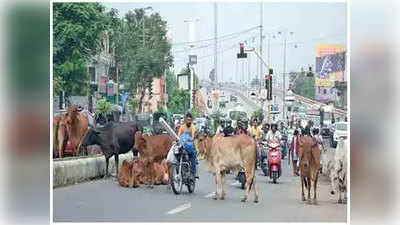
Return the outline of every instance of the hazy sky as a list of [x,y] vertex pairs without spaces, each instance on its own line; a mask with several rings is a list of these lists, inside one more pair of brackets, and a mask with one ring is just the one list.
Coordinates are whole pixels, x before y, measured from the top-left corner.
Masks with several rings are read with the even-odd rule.
[[[293,32],[293,35],[288,35],[287,44],[286,72],[299,71],[301,67],[307,68],[311,64],[314,69],[316,48],[316,43],[346,43],[346,3],[271,3],[263,2],[263,23],[264,33],[277,34],[278,31],[286,29]],[[172,51],[175,59],[173,68],[178,71],[185,66],[188,56],[187,46],[180,44],[188,41],[188,25],[183,20],[194,18],[199,20],[196,24],[196,37],[198,41],[214,37],[214,3],[207,2],[203,3],[166,3],[153,2],[149,3],[104,3],[107,9],[114,8],[118,9],[121,16],[132,9],[151,6],[154,12],[158,12],[161,16],[172,28],[173,47]],[[240,77],[244,74],[247,81],[249,66],[251,77],[255,76],[257,72],[257,59],[255,55],[251,55],[249,59],[237,60],[236,55],[239,50],[239,42],[248,41],[247,47],[251,47],[253,38],[255,38],[254,46],[258,47],[259,29],[228,37],[218,42],[219,53],[218,58],[218,76],[225,81],[235,80],[240,82]],[[260,24],[260,3],[232,3],[218,2],[218,37],[247,30]],[[197,44],[195,52],[198,56],[198,64],[195,69],[201,78],[207,77],[213,66],[214,59],[213,54],[214,49],[213,41],[204,41]],[[270,62],[275,74],[281,74],[283,67],[283,36],[276,35],[276,39],[270,38]],[[267,61],[267,49],[268,35],[263,42],[263,58]]]

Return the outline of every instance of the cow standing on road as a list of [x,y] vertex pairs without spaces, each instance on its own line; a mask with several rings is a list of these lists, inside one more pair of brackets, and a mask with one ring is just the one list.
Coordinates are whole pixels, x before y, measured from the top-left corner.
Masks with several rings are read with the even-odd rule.
[[[346,204],[347,202],[347,198],[346,194],[347,190],[347,141],[345,140],[340,140],[335,152],[334,159],[334,163],[330,173],[331,183],[332,188],[331,193],[332,195],[335,194],[335,190],[338,193],[339,197],[338,202],[339,204],[343,203]],[[342,196],[343,194],[343,198],[342,200]]]
[[256,183],[255,171],[256,153],[255,145],[253,139],[247,135],[238,135],[230,137],[222,137],[219,135],[214,135],[214,137],[208,137],[203,134],[199,134],[197,137],[198,145],[198,154],[205,159],[208,167],[208,171],[212,173],[215,177],[216,187],[216,191],[214,199],[218,199],[219,196],[222,201],[225,195],[224,185],[225,181],[225,173],[229,170],[237,170],[244,169],[246,177],[246,187],[245,194],[241,201],[245,202],[247,200],[249,192],[254,184],[255,197],[254,202],[258,202],[258,193]]
[[[115,159],[116,174],[118,179],[119,154],[123,154],[128,152],[132,149],[134,145],[134,141],[135,133],[140,129],[136,122],[129,122],[127,123],[109,123],[103,128],[90,129],[85,136],[83,142],[84,147],[95,144],[99,145],[105,157],[106,163],[106,172],[105,177],[109,176],[108,170],[109,160],[113,155]],[[137,150],[133,149],[133,153],[137,152]]]
[[318,176],[320,168],[320,151],[316,142],[312,137],[308,136],[301,136],[300,139],[299,162],[300,172],[300,176],[302,188],[302,201],[306,201],[304,194],[304,185],[308,190],[308,203],[311,203],[311,199],[310,195],[311,189],[311,185],[313,185],[314,193],[314,204],[317,204],[317,198],[316,200],[317,190]]
[[65,114],[66,130],[67,128],[68,140],[70,141],[75,156],[79,155],[79,151],[82,144],[83,139],[88,129],[88,120],[85,115],[84,116],[81,112],[81,108],[80,107],[76,105],[72,105],[67,108],[67,113]]

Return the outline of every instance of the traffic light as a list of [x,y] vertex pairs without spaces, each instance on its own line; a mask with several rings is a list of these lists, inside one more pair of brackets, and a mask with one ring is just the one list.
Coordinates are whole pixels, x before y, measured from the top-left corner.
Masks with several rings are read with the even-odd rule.
[[149,91],[149,98],[150,98],[154,97],[151,95],[153,94],[152,91],[152,80],[148,80],[147,87]]
[[237,58],[247,58],[247,53],[244,53],[244,43],[239,43],[240,48],[240,52],[237,54]]
[[269,75],[270,78],[269,79],[268,93],[267,100],[272,100],[272,89],[273,83],[272,85],[273,81],[272,83],[273,80],[272,77],[273,79],[272,75]]
[[267,100],[272,100],[272,89],[273,85],[272,82],[273,78],[272,73],[273,75],[273,70],[271,67],[269,70],[268,78],[268,82],[266,82],[266,87],[268,91]]

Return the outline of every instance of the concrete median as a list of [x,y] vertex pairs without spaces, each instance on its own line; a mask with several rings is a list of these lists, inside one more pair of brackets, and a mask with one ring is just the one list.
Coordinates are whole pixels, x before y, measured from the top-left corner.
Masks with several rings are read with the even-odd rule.
[[[56,160],[53,161],[53,188],[74,184],[102,177],[105,175],[105,159],[103,155],[99,155],[94,157],[87,157]],[[121,164],[124,160],[133,158],[132,152],[127,152],[129,153],[119,155],[119,163]],[[116,173],[115,166],[115,161],[113,156],[109,162],[109,173],[114,174]]]

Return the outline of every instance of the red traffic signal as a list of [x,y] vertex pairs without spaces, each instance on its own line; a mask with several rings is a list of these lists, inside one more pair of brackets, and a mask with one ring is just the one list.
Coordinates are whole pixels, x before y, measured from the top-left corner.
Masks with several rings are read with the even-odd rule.
[[244,43],[239,43],[240,51],[237,55],[237,58],[247,58],[247,53],[244,53]]

